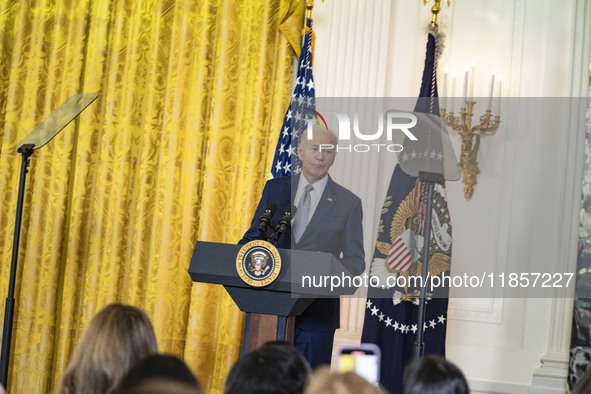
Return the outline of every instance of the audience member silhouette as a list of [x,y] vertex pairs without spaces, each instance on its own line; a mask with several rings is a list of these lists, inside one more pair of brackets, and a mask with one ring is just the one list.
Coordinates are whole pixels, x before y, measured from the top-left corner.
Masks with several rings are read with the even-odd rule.
[[119,394],[152,393],[158,393],[162,392],[171,393],[196,393],[200,394],[203,392],[198,380],[185,363],[180,359],[174,355],[154,354],[140,361],[133,367],[129,371],[122,379],[115,393]]
[[591,393],[591,368],[588,368],[587,370],[576,383],[573,389],[572,394],[584,394]]
[[405,369],[403,380],[403,394],[467,394],[470,392],[464,376],[460,369],[454,364],[437,355],[427,355],[411,362]]
[[106,306],[90,321],[78,345],[72,354],[57,392],[63,394],[83,393],[87,394],[100,393],[111,393],[124,375],[140,360],[158,351],[156,338],[152,324],[148,316],[143,310],[133,306],[116,303]]
[[350,371],[344,372],[332,372],[326,367],[322,367],[315,371],[312,375],[304,394],[382,394],[387,393],[376,386],[372,384],[354,372]]
[[310,372],[309,365],[300,353],[290,344],[283,342],[268,342],[259,348],[252,350],[237,361],[229,373],[225,386],[225,394],[303,394]]

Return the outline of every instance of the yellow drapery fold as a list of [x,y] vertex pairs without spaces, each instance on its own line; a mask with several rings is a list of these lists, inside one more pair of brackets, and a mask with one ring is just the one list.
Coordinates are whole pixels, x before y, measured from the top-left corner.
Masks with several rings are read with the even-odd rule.
[[69,357],[89,319],[107,303],[119,301],[145,308],[154,323],[161,351],[178,354],[191,366],[208,392],[221,392],[228,369],[238,356],[243,318],[222,287],[192,283],[186,273],[196,239],[235,243],[247,227],[271,163],[274,145],[290,98],[292,51],[277,27],[290,8],[290,1],[194,0],[48,0],[6,1],[0,15],[0,241],[0,298],[7,293],[20,162],[15,146],[29,131],[72,93],[100,91],[99,99],[45,147],[34,153],[27,182],[16,292],[16,306],[9,386],[11,392],[49,392],[55,389]]

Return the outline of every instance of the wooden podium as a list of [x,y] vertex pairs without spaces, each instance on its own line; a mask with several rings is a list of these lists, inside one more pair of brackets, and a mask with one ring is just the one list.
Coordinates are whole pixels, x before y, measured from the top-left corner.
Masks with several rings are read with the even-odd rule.
[[228,244],[197,241],[188,271],[193,282],[223,285],[240,310],[246,313],[242,350],[242,355],[268,341],[281,340],[293,342],[293,336],[295,317],[299,315],[318,297],[337,297],[341,295],[352,294],[357,290],[354,286],[341,286],[335,289],[302,287],[303,274],[308,274],[320,277],[343,276],[350,276],[350,272],[330,253],[278,249],[281,260],[281,271],[274,282],[264,287],[253,287],[242,280],[237,271],[236,258],[243,245]]

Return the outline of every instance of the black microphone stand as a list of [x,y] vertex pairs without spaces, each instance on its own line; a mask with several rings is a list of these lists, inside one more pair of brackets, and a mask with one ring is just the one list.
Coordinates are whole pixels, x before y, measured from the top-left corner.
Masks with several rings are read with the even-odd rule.
[[77,94],[69,98],[38,125],[18,144],[17,152],[22,155],[22,160],[16,211],[12,256],[8,292],[5,308],[0,359],[0,382],[8,391],[8,374],[15,303],[14,297],[21,226],[24,199],[25,183],[31,156],[35,150],[44,146],[74,119],[98,97],[98,93],[88,93],[86,94]]
[[421,276],[423,281],[423,285],[420,290],[418,315],[417,322],[417,330],[413,353],[413,359],[418,359],[424,355],[424,332],[423,328],[425,320],[426,306],[426,288],[429,269],[430,249],[431,223],[433,202],[433,192],[435,183],[443,185],[445,181],[443,174],[419,171],[419,179],[427,185],[427,203],[424,230],[424,248],[422,270]]
[[2,345],[0,363],[0,383],[7,388],[9,358],[10,352],[14,311],[14,307],[15,301],[14,297],[17,267],[18,254],[23,207],[26,176],[28,172],[28,168],[30,161],[30,157],[33,153],[34,144],[27,144],[20,147],[18,151],[22,156],[22,160],[19,184],[15,223],[11,265],[8,292],[5,306],[3,332],[2,337]]
[[271,244],[275,245],[283,233],[289,228],[291,228],[291,219],[295,216],[297,209],[293,204],[288,210],[284,212],[278,224],[275,228],[275,230],[268,239]]

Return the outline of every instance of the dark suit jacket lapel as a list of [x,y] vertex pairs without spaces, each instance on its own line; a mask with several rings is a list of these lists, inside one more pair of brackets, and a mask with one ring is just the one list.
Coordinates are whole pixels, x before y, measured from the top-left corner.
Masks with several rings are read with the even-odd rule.
[[[281,191],[280,202],[278,203],[285,206],[277,206],[277,212],[279,215],[279,219],[285,211],[285,210],[289,209],[290,205],[293,204],[293,193],[296,192],[292,190],[292,186],[294,181],[293,177],[285,177],[285,184]],[[297,183],[295,183],[295,184],[297,188]]]
[[327,214],[330,210],[334,202],[336,191],[335,183],[329,176],[328,181],[323,193],[310,221],[307,226],[301,238],[299,243],[306,239],[311,234],[313,234],[315,229],[322,228],[321,224]]

